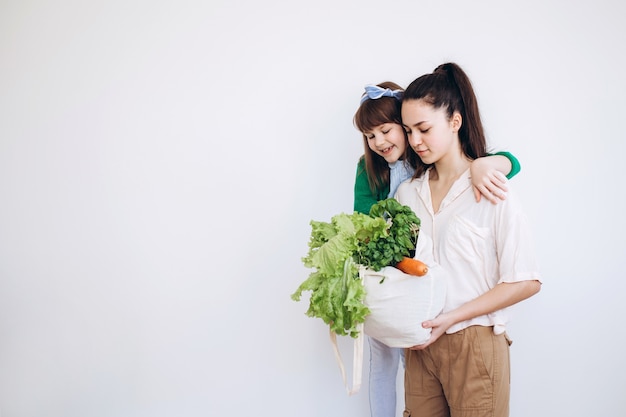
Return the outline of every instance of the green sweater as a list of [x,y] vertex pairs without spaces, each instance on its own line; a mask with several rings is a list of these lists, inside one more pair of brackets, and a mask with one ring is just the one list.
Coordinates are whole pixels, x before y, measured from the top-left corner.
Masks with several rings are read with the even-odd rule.
[[[384,189],[380,189],[373,193],[370,189],[365,168],[365,162],[363,158],[360,158],[357,167],[354,189],[354,210],[361,213],[368,214],[372,205],[387,198],[390,189],[388,184]],[[507,157],[510,161],[512,166],[507,178],[510,179],[519,173],[521,169],[521,166],[517,158],[508,152],[498,152],[489,155],[501,155]]]

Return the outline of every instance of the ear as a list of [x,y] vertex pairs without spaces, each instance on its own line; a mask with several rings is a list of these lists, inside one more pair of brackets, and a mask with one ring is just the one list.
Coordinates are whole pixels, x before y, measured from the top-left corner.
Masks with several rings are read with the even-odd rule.
[[450,119],[450,125],[454,132],[457,133],[462,125],[462,118],[461,114],[457,111],[455,111]]

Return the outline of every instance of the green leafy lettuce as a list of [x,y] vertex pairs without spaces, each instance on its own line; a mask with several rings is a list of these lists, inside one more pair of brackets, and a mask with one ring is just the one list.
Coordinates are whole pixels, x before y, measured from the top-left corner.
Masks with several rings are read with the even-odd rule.
[[410,252],[414,248],[419,228],[419,220],[409,207],[400,205],[395,199],[386,199],[373,206],[369,215],[356,212],[350,215],[343,213],[333,216],[330,222],[310,221],[311,231],[308,255],[302,258],[303,265],[314,270],[290,297],[299,302],[304,291],[311,291],[307,316],[320,318],[338,335],[358,336],[357,324],[363,323],[370,310],[363,304],[365,291],[358,273],[361,265],[377,270],[389,265],[394,265]]

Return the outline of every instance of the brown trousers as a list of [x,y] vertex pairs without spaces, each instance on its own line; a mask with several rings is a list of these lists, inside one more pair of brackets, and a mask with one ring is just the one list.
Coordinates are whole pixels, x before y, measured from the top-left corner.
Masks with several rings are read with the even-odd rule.
[[505,417],[509,416],[510,368],[509,347],[511,342],[506,334],[493,335],[493,327],[471,326],[453,334],[444,334],[434,343],[423,350],[406,350],[405,393],[406,406],[403,417]]

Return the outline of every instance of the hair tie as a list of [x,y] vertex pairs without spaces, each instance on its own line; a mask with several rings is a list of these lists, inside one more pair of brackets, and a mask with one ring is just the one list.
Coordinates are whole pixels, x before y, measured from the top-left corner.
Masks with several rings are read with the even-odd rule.
[[370,99],[378,99],[382,97],[392,97],[400,101],[402,100],[403,92],[402,90],[392,90],[388,88],[385,89],[375,85],[365,85],[365,93],[362,97],[360,101],[361,104]]

